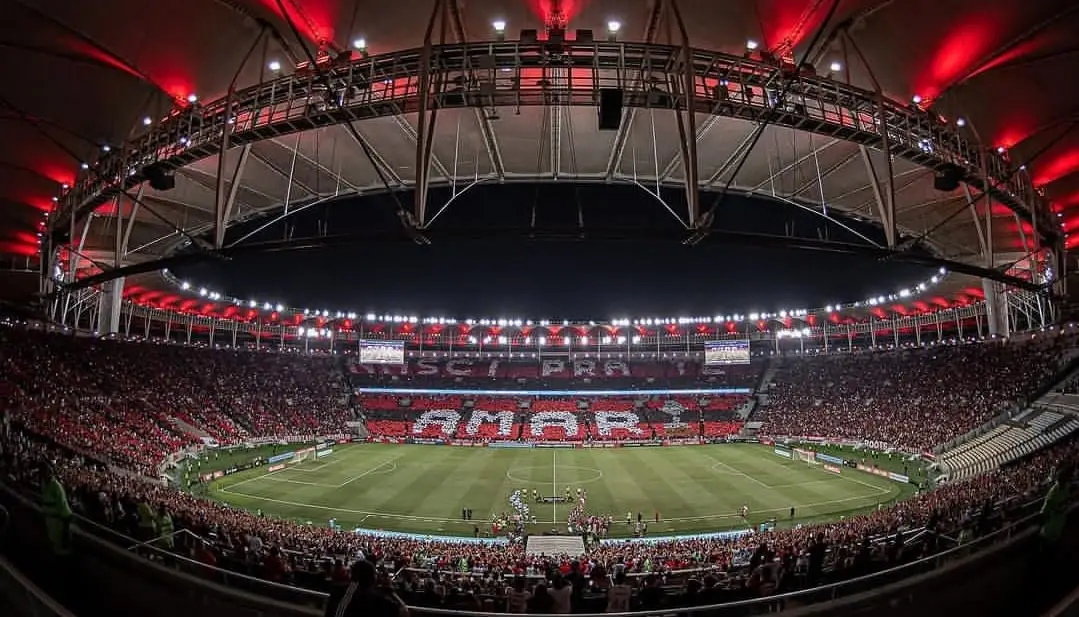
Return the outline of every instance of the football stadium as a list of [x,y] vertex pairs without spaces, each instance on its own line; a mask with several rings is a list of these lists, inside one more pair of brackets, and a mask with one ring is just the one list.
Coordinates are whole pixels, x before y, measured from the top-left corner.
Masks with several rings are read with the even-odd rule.
[[1079,88],[1073,78],[1079,15],[1075,2],[879,0],[199,0],[150,6],[130,0],[0,0],[6,78],[0,82],[0,616],[472,617],[509,614],[991,616],[1065,617],[1079,612],[1079,310],[1073,294],[1079,197]]

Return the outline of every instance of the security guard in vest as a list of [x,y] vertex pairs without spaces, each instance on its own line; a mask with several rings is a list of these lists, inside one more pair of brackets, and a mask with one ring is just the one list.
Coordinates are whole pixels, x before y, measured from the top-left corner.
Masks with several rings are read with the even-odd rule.
[[161,506],[157,520],[157,533],[159,534],[158,547],[170,551],[174,550],[174,523],[167,509],[163,506]]
[[70,555],[72,550],[71,532],[72,518],[73,514],[64,489],[57,476],[55,468],[47,462],[43,469],[44,481],[42,485],[42,509],[45,519],[47,535],[54,554],[61,557]]
[[141,498],[137,506],[138,522],[138,540],[143,543],[147,543],[156,537],[156,516],[153,508],[145,498]]

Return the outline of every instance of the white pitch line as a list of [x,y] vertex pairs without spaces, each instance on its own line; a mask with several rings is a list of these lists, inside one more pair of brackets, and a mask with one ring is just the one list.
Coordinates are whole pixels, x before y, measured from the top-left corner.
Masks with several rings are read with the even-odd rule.
[[735,474],[747,478],[762,487],[769,490],[773,490],[775,487],[768,485],[754,477],[741,471],[734,467],[715,458],[710,455],[704,455],[711,460],[717,465],[723,466]]
[[[663,518],[664,522],[672,522],[730,518],[741,518],[741,513],[734,513],[732,514],[706,515],[691,517]],[[808,508],[847,502],[874,497],[874,495],[861,495],[841,499],[831,500],[805,504],[794,504],[798,508]],[[757,510],[753,510],[751,514],[779,512],[789,511],[787,507],[775,508]]]
[[557,449],[552,449],[552,486],[553,484],[552,501],[553,510],[552,519],[552,524],[556,523],[558,518],[557,515],[557,498],[558,492],[556,470],[556,455]]
[[269,477],[268,473],[267,475],[261,476],[261,479],[283,483],[288,483],[329,488],[339,488],[339,485],[328,484],[324,483],[301,481],[278,477]]
[[447,523],[463,523],[459,520],[450,518],[434,518],[425,516],[407,515],[381,512],[358,510],[336,507],[332,507],[265,497],[246,493],[231,491],[227,489],[221,489],[221,492],[258,500],[285,505],[317,509],[326,511],[350,513],[377,517],[421,521],[431,521]]
[[384,466],[395,461],[404,455],[400,454],[392,458],[388,459],[377,465],[351,478],[349,478],[337,486],[336,488],[340,488],[345,486],[358,479],[365,477],[370,474],[373,473]]

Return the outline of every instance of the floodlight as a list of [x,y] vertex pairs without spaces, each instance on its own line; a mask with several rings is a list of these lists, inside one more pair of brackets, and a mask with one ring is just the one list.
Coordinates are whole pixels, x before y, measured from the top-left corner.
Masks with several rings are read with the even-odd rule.
[[587,345],[589,341],[589,337],[585,336],[580,339],[581,344]]
[[754,51],[754,50],[758,49],[759,45],[755,40],[750,39],[746,41],[746,49],[750,51]]
[[367,46],[366,39],[361,37],[354,40],[353,43],[353,47],[361,51],[365,51]]
[[86,170],[89,169],[89,164],[85,162],[81,162],[83,163],[80,163],[80,167],[82,170]]
[[142,121],[143,125],[148,126],[152,124],[152,120],[149,116],[142,118]]
[[958,127],[962,127],[966,125],[966,121],[964,118],[960,117],[956,119],[956,124]]
[[501,20],[496,20],[492,22],[492,26],[496,33],[501,34],[505,33],[506,25],[506,21],[499,19]]
[[276,60],[270,62],[268,66],[269,70],[274,71],[272,72],[277,72],[281,70],[281,63]]
[[107,144],[106,144],[101,147],[102,151],[106,153],[109,152],[110,152],[111,149],[109,145]]
[[916,94],[912,96],[912,102],[915,104],[921,104],[923,101],[923,99],[920,95]]
[[276,303],[275,310],[276,312],[280,312],[282,311],[284,307],[279,303],[277,305]]
[[193,104],[197,102],[198,101],[198,97],[195,93],[191,93],[185,98],[188,102]]
[[615,34],[619,32],[622,26],[620,22],[616,20],[608,21],[607,25],[608,33]]
[[832,61],[834,62],[831,62],[830,67],[829,66],[831,72],[838,72],[842,70],[842,66],[840,62],[836,61]]

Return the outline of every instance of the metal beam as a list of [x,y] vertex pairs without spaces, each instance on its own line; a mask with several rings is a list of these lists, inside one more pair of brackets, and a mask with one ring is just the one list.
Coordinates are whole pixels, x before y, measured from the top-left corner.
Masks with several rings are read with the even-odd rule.
[[[636,117],[637,107],[629,107],[624,113],[609,154],[606,169],[606,179],[611,181],[620,166],[627,143],[630,131]],[[652,43],[659,29],[660,21],[664,11],[665,0],[653,0],[642,38],[643,43]]]
[[132,209],[125,228],[120,248],[120,257],[121,261],[125,259],[128,253],[128,249],[131,235],[145,191],[145,184],[141,184],[136,193],[136,198],[133,202]]
[[415,183],[413,217],[415,226],[423,227],[426,222],[427,199],[432,158],[434,130],[438,112],[437,95],[441,90],[444,72],[433,68],[433,35],[435,24],[440,21],[440,45],[444,45],[448,23],[447,0],[434,0],[432,11],[424,36],[419,65],[418,88],[418,106],[415,148]]
[[894,206],[894,201],[886,203],[881,187],[880,182],[867,148],[860,145],[859,150],[868,175],[873,192],[881,222],[884,228],[886,240],[889,248],[893,248],[896,242]]
[[251,149],[251,144],[249,143],[243,146],[233,174],[224,208],[216,222],[215,227],[215,248],[219,249],[223,247],[224,243],[225,233],[230,222],[233,209],[241,182],[241,179],[246,166]]
[[[812,149],[809,153],[805,154],[771,174],[761,182],[754,186],[752,190],[756,191],[773,181],[772,180],[793,169],[822,152],[833,146],[844,141],[839,139],[831,139],[819,148]],[[803,185],[791,195],[797,195],[809,189],[807,185]],[[820,179],[827,177],[832,170],[837,167],[834,166],[820,175]],[[844,164],[858,154],[856,153],[841,161]],[[817,177],[809,185],[817,183]]]
[[964,182],[963,187],[964,194],[969,211],[973,219],[974,225],[976,230],[982,257],[984,257],[989,253],[985,233],[975,207],[975,201],[972,196],[969,187]]
[[[928,170],[923,168],[913,168],[895,175],[895,179],[904,178],[911,175],[916,176],[909,181],[898,185],[896,189],[897,194],[917,184],[923,177],[932,173],[932,170]],[[869,199],[852,208],[850,211],[859,214],[864,213],[868,214],[876,204],[875,199]],[[859,193],[867,189],[872,188],[872,184],[865,184],[842,194],[831,200],[834,202]]]
[[388,163],[375,147],[371,144],[369,139],[353,125],[354,130],[346,132],[361,149],[366,148],[370,155],[372,160],[379,169],[375,170],[377,175],[379,171],[391,181],[399,187],[405,187],[405,182],[392,166]]
[[668,24],[672,21],[677,25],[681,42],[681,76],[682,82],[679,86],[684,104],[675,108],[680,140],[680,148],[684,173],[684,180],[687,206],[688,222],[692,228],[700,224],[700,193],[697,143],[698,135],[696,120],[696,83],[692,50],[687,31],[676,0],[665,0],[665,4],[673,19],[668,18]]
[[275,164],[256,152],[252,152],[251,156],[260,163],[272,171],[276,175],[287,180],[293,185],[298,187],[313,197],[318,196],[318,192],[306,184],[296,179],[295,174],[291,174],[281,169]]
[[343,177],[343,174],[334,171],[303,153],[298,147],[294,149],[275,138],[271,138],[265,141],[270,142],[277,146],[294,152],[296,157],[313,166],[319,171],[336,178],[337,181],[343,184],[352,191],[359,192],[360,188]]

